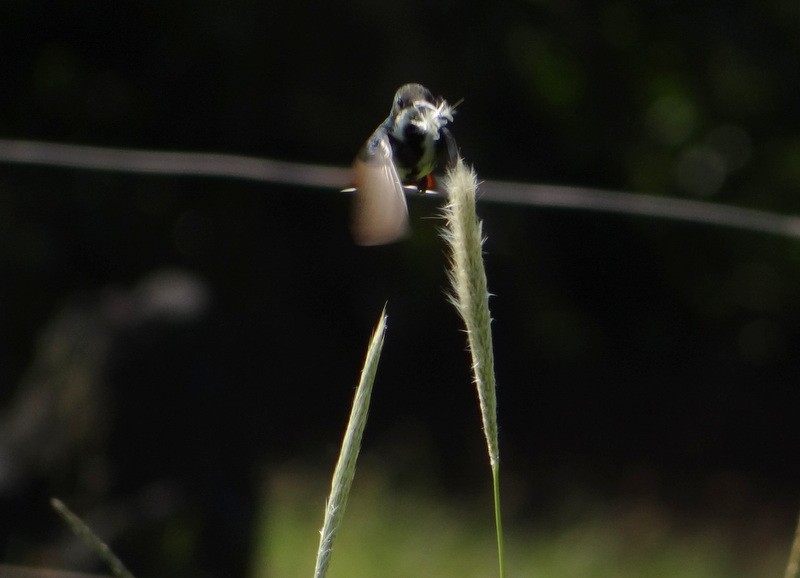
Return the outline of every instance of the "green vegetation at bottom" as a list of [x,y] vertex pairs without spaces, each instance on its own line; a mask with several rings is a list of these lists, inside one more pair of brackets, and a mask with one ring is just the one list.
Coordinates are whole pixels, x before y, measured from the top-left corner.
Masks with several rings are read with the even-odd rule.
[[[668,512],[654,504],[638,503],[616,507],[600,506],[587,509],[585,516],[571,516],[569,521],[555,519],[535,520],[523,524],[510,518],[507,526],[506,561],[508,577],[535,578],[782,578],[791,536],[752,534],[743,529],[709,521],[677,522]],[[452,498],[435,499],[429,496],[391,489],[379,476],[363,471],[356,481],[328,575],[332,578],[490,578],[498,574],[491,503],[458,503]],[[265,489],[263,508],[251,574],[252,578],[307,578],[312,575],[326,492],[324,478],[286,473],[273,477]]]

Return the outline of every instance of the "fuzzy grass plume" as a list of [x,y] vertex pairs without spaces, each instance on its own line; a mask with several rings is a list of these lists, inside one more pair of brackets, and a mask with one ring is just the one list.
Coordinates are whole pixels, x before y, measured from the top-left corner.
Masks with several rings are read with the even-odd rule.
[[497,536],[500,577],[504,578],[504,560],[499,491],[499,452],[493,346],[491,328],[491,318],[488,304],[489,296],[482,250],[483,239],[482,226],[475,211],[477,184],[475,171],[465,166],[460,156],[454,165],[448,169],[444,182],[449,199],[444,211],[446,226],[442,234],[450,248],[451,256],[450,278],[453,289],[450,298],[465,323],[472,363],[472,372],[478,395],[489,459],[493,480],[495,517]]
[[386,324],[385,308],[369,345],[359,384],[356,391],[352,409],[331,484],[331,490],[326,506],[323,526],[320,532],[320,540],[314,574],[314,578],[324,578],[329,565],[334,538],[341,525],[350,490],[355,473],[356,463],[367,418],[372,389],[383,344]]

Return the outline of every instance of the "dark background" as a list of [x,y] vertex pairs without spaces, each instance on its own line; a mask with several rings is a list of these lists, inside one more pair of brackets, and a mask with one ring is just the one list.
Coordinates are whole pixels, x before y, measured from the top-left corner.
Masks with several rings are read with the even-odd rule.
[[[347,231],[348,198],[332,191],[204,178],[143,176],[0,164],[0,405],[7,424],[34,388],[57,388],[77,374],[92,402],[42,426],[39,442],[60,450],[42,457],[8,436],[3,452],[28,456],[13,478],[0,483],[0,557],[24,563],[59,530],[47,507],[49,495],[65,497],[82,513],[101,509],[117,550],[141,576],[243,576],[255,495],[263,472],[290,462],[331,467],[371,328],[388,300],[389,327],[365,447],[383,458],[400,485],[424,472],[430,483],[459,493],[485,490],[488,472],[460,321],[444,297],[447,285],[436,198],[411,199],[413,237],[392,247],[355,248]],[[460,105],[452,132],[481,177],[597,187],[714,201],[790,214],[800,209],[799,4],[795,2],[551,2],[497,1],[316,4],[269,2],[41,2],[1,0],[0,10],[0,136],[108,146],[224,152],[344,166],[386,113],[398,85],[415,80]],[[587,492],[599,499],[645,495],[700,516],[709,509],[742,519],[774,507],[789,536],[799,496],[800,255],[797,242],[755,233],[637,217],[482,203],[495,335],[503,460],[511,487],[510,520],[526,520],[556,510],[571,492]],[[138,316],[137,282],[163,268],[183,271],[208,297],[208,306],[190,317]],[[184,554],[166,554],[154,545],[177,526],[191,536]],[[76,350],[49,363],[46,343]],[[88,423],[83,429],[67,426],[76,415]]]

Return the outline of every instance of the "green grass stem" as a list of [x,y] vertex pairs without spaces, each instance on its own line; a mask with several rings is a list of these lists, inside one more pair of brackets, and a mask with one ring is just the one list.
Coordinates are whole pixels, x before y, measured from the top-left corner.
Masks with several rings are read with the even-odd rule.
[[314,578],[323,578],[327,572],[332,552],[333,542],[341,525],[354,475],[364,429],[366,424],[372,389],[383,344],[386,324],[385,309],[370,341],[359,384],[356,391],[348,423],[331,483],[331,491],[326,504],[323,526],[321,532],[314,574]]

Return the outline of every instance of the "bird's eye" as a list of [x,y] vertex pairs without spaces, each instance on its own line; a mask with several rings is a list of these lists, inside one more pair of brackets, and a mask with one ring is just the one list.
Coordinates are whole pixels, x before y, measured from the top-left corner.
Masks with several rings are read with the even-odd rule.
[[404,106],[404,100],[401,96],[400,98],[398,98],[396,103],[399,108],[403,108]]

